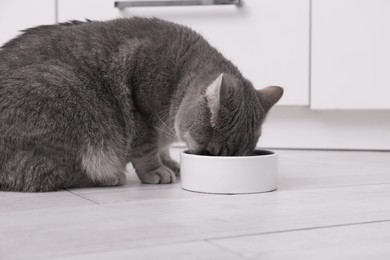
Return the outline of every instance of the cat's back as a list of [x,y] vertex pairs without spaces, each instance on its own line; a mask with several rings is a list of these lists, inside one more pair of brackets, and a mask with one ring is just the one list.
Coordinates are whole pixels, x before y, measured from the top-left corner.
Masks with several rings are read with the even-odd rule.
[[184,37],[187,41],[198,40],[201,36],[189,28],[181,25],[155,18],[148,18],[134,17],[132,18],[124,18],[107,21],[73,21],[52,25],[45,25],[23,30],[22,34],[6,43],[0,49],[0,63],[10,62],[9,56],[12,55],[14,61],[18,57],[24,58],[17,61],[21,64],[31,58],[35,58],[39,56],[54,58],[58,55],[71,52],[83,51],[94,52],[94,50],[101,48],[108,48],[114,51],[117,47],[127,41],[134,39],[147,39],[157,45],[162,44],[172,44],[175,39]]
[[124,45],[142,45],[158,55],[164,53],[165,57],[174,57],[191,49],[193,53],[206,50],[210,46],[199,34],[187,27],[170,22],[155,18],[145,18],[135,17],[133,18],[125,18],[108,21],[74,21],[53,25],[45,25],[25,30],[21,35],[5,44],[0,50],[0,78],[16,69],[36,64],[42,64],[48,61],[54,61],[71,67],[78,72],[86,70],[108,66]]

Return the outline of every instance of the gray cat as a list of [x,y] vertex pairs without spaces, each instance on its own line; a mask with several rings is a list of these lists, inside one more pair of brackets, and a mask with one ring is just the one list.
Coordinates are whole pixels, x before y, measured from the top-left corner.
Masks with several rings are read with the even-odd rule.
[[126,178],[124,173],[126,164],[131,161],[142,183],[173,183],[179,174],[179,165],[169,156],[169,145],[178,138],[186,142],[191,152],[225,156],[243,155],[254,148],[258,140],[262,123],[268,111],[282,96],[283,90],[278,87],[269,87],[257,92],[250,82],[243,77],[237,68],[199,35],[187,27],[157,19],[133,18],[101,22],[74,22],[38,27],[26,30],[22,35],[4,45],[0,51],[0,191],[52,191],[70,187],[102,186],[123,184]]

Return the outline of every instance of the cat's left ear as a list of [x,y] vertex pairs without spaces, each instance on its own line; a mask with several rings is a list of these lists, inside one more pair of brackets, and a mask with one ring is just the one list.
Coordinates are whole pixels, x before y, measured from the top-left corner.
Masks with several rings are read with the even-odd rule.
[[224,81],[223,77],[223,73],[218,76],[218,77],[213,83],[208,86],[206,90],[204,95],[207,100],[208,104],[211,114],[211,125],[214,127],[216,124],[218,112],[220,106],[221,96],[221,92],[223,89]]
[[276,104],[279,101],[283,94],[283,88],[282,88],[278,86],[271,86],[260,90],[257,90],[257,95],[263,108],[266,112],[268,112],[272,106]]

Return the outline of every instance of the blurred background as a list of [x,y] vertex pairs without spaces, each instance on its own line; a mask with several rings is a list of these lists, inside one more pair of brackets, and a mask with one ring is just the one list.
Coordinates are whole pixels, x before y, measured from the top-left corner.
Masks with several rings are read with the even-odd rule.
[[[0,46],[19,34],[19,30],[44,24],[52,24],[74,20],[106,20],[123,17],[141,16],[146,17],[157,17],[187,25],[199,32],[214,46],[237,65],[244,75],[259,89],[271,85],[279,85],[285,89],[285,95],[279,103],[271,112],[264,126],[259,146],[273,148],[349,149],[366,150],[390,150],[390,0],[193,0],[169,0],[120,2],[115,5],[115,0],[0,0]],[[179,6],[184,4],[191,6]]]

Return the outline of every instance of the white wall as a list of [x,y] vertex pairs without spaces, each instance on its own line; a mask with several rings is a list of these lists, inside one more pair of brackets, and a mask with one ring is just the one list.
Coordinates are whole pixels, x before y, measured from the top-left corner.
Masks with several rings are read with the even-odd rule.
[[52,24],[56,22],[56,1],[52,0],[35,0],[31,1],[21,0],[0,0],[0,47],[7,41],[13,38],[19,34],[21,30],[44,24]]

